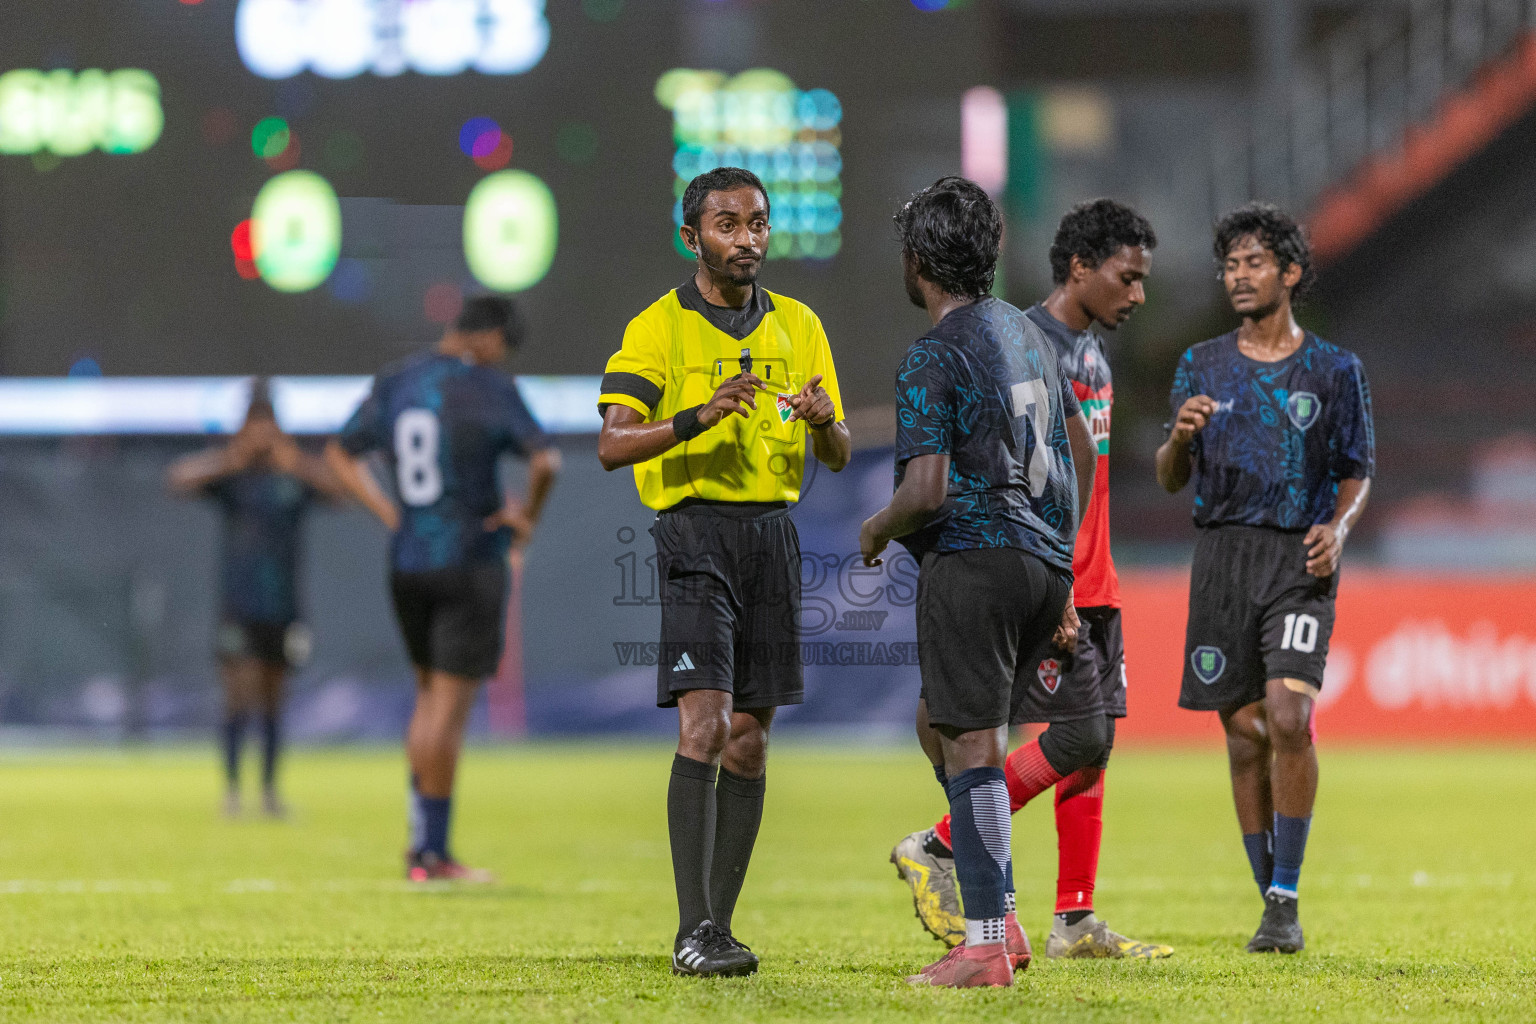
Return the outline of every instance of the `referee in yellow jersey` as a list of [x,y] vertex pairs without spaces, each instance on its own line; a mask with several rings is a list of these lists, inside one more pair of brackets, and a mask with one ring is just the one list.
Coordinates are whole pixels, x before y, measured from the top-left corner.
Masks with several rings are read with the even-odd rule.
[[756,285],[769,239],[769,199],[761,181],[746,169],[721,167],[694,178],[684,193],[682,239],[697,258],[695,274],[631,321],[602,381],[599,458],[606,470],[633,465],[641,501],[659,511],[653,528],[663,598],[657,704],[679,709],[679,741],[668,790],[668,822],[680,919],[672,960],[674,974],[740,976],[757,971],[758,958],[731,934],[730,923],[762,818],[768,734],[776,707],[802,702],[804,685],[799,643],[800,553],[797,532],[787,513],[800,496],[807,436],[816,458],[835,473],[849,462],[851,447],[826,334],[817,316],[805,305]]

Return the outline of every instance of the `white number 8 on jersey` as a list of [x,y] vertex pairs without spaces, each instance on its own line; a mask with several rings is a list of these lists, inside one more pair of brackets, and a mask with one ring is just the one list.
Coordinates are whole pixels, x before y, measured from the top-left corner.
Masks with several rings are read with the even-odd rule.
[[398,489],[401,500],[409,506],[424,506],[433,504],[442,496],[443,477],[439,462],[440,444],[440,424],[437,415],[429,409],[413,408],[402,412],[394,422],[394,438]]

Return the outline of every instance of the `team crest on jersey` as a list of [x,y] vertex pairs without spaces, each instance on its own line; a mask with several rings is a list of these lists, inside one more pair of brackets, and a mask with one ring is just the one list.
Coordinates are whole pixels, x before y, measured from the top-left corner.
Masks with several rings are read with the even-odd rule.
[[1042,685],[1048,693],[1053,695],[1058,690],[1060,683],[1060,662],[1055,659],[1046,659],[1041,662],[1037,670],[1037,674]]
[[776,394],[775,398],[777,411],[782,424],[788,421],[793,412],[793,407],[789,400],[789,396],[782,394]]
[[1226,657],[1219,648],[1210,646],[1199,646],[1191,653],[1191,664],[1196,675],[1203,684],[1210,685],[1216,682],[1224,672],[1226,665]]
[[1305,431],[1315,422],[1321,411],[1322,403],[1316,395],[1310,392],[1292,392],[1287,401],[1287,415],[1297,429]]

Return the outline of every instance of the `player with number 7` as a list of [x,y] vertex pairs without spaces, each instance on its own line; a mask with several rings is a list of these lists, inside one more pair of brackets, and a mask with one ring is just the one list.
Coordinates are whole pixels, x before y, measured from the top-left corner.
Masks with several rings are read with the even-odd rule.
[[[327,461],[348,491],[391,530],[391,594],[397,619],[417,680],[416,701],[406,740],[411,787],[409,844],[405,869],[409,880],[491,881],[489,872],[464,867],[451,855],[448,838],[456,766],[467,718],[481,682],[495,671],[502,649],[511,547],[527,544],[559,470],[559,454],[524,405],[513,377],[496,368],[521,341],[522,325],[510,300],[494,297],[472,298],[434,349],[406,359],[376,376],[371,392],[326,450]],[[497,465],[505,453],[529,460],[527,502],[501,495]],[[367,459],[381,453],[393,484],[393,498],[380,486]]]

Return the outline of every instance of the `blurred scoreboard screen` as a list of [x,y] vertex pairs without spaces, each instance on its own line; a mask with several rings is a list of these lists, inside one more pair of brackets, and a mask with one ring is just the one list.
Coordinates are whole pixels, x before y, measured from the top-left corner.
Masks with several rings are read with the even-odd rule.
[[693,0],[309,0],[7,0],[0,37],[0,373],[23,375],[104,374],[366,373],[433,339],[469,293],[495,291],[520,297],[531,329],[521,367],[543,373],[598,373],[629,319],[690,271],[674,238],[687,178],[720,162],[751,166],[768,184],[773,205],[773,285],[797,295],[796,282],[826,275],[843,247],[842,102],[827,82],[800,83],[772,68],[720,71],[689,68],[677,31]]

